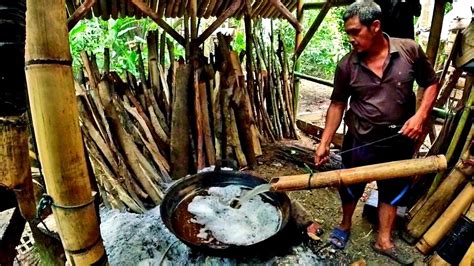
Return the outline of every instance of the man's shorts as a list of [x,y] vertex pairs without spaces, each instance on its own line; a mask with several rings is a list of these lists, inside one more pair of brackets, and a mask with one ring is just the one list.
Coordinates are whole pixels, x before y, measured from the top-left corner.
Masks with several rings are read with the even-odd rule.
[[[361,147],[342,154],[342,160],[344,168],[349,168],[368,165],[412,158],[414,151],[414,142],[410,139],[402,135],[374,144],[362,147],[365,143],[361,141],[348,132],[344,138],[342,150],[343,151],[359,147]],[[379,201],[395,206],[405,206],[410,186],[410,182],[409,178],[397,178],[385,180],[377,181]],[[345,187],[345,186],[340,187],[339,192],[343,204],[356,201],[361,197],[365,189],[366,183],[361,183]]]

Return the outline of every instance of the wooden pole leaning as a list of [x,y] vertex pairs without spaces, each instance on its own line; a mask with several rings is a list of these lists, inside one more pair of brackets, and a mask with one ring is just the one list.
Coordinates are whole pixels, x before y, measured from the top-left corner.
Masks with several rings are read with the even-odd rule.
[[346,186],[352,184],[381,180],[408,177],[413,175],[430,173],[446,169],[447,165],[444,155],[438,155],[419,159],[412,159],[396,161],[346,169],[323,172],[318,173],[313,176],[309,174],[298,175],[274,178],[270,182],[272,191],[286,191],[312,189],[331,186]]
[[26,35],[26,51],[25,58],[26,74],[33,125],[35,130],[40,159],[43,166],[47,191],[53,201],[52,207],[61,240],[66,253],[67,259],[72,265],[102,265],[107,263],[107,259],[100,233],[87,168],[80,127],[71,66],[71,56],[69,48],[65,4],[64,0],[29,0],[27,4]]
[[456,191],[459,191],[474,173],[474,167],[466,162],[473,159],[474,157],[467,151],[452,170],[448,176],[443,180],[435,192],[430,196],[419,210],[414,214],[412,218],[406,226],[405,233],[403,236],[406,241],[412,243],[421,237],[429,227],[449,204],[455,196]]
[[468,183],[461,192],[451,204],[447,208],[445,211],[438,219],[423,236],[417,244],[416,246],[419,251],[425,255],[429,253],[439,242],[454,226],[456,222],[461,216],[463,212],[467,209],[472,202],[474,198],[474,189],[471,183]]

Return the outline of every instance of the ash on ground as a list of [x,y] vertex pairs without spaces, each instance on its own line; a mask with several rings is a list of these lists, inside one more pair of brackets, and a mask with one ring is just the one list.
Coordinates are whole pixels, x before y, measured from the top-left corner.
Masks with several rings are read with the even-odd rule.
[[[317,265],[340,264],[341,260],[334,257],[328,260],[334,251],[326,248],[323,244],[305,242],[288,250],[288,254],[267,258],[251,257],[244,255],[230,258],[210,256],[191,249],[169,232],[161,220],[159,206],[142,214],[137,214],[104,209],[101,210],[101,232],[109,259],[111,265],[196,265],[204,264],[215,265],[259,264],[264,265]],[[319,249],[318,256],[314,254],[314,249]]]

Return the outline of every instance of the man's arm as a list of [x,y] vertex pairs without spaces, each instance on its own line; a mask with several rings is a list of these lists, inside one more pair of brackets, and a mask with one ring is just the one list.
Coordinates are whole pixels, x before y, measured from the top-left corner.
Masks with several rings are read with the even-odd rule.
[[342,120],[343,114],[347,104],[344,102],[340,102],[332,101],[328,109],[326,117],[325,128],[321,137],[321,141],[315,152],[315,161],[316,165],[321,165],[328,161],[329,151],[330,145],[333,138]]
[[400,133],[412,139],[417,140],[424,135],[424,127],[429,117],[437,97],[438,93],[438,84],[434,83],[426,88],[424,92],[421,104],[419,108],[415,114],[410,119],[406,121],[403,127],[401,128]]

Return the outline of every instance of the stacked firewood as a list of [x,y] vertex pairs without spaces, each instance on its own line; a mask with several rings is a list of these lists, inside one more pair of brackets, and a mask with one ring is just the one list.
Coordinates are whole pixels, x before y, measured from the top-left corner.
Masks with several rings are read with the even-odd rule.
[[165,43],[169,51],[173,51],[172,44],[163,38],[158,39],[156,32],[151,32],[148,37],[148,66],[145,67],[139,48],[138,78],[127,72],[125,78],[109,70],[107,52],[102,74],[94,57],[83,52],[81,56],[84,67],[84,78],[76,83],[81,124],[85,144],[106,203],[115,208],[142,212],[147,208],[159,204],[164,194],[164,189],[171,180],[180,178],[223,160],[235,160],[240,167],[255,166],[257,156],[262,154],[261,141],[273,141],[286,137],[296,137],[293,117],[294,112],[286,57],[282,51],[278,61],[272,46],[264,46],[262,41],[254,40],[258,50],[255,59],[248,52],[248,59],[253,66],[252,79],[247,81],[250,72],[243,71],[239,54],[231,50],[228,38],[219,34],[216,49],[210,62],[198,50],[187,65],[183,60],[175,61],[173,54],[169,53],[171,64],[167,70],[164,64]]

